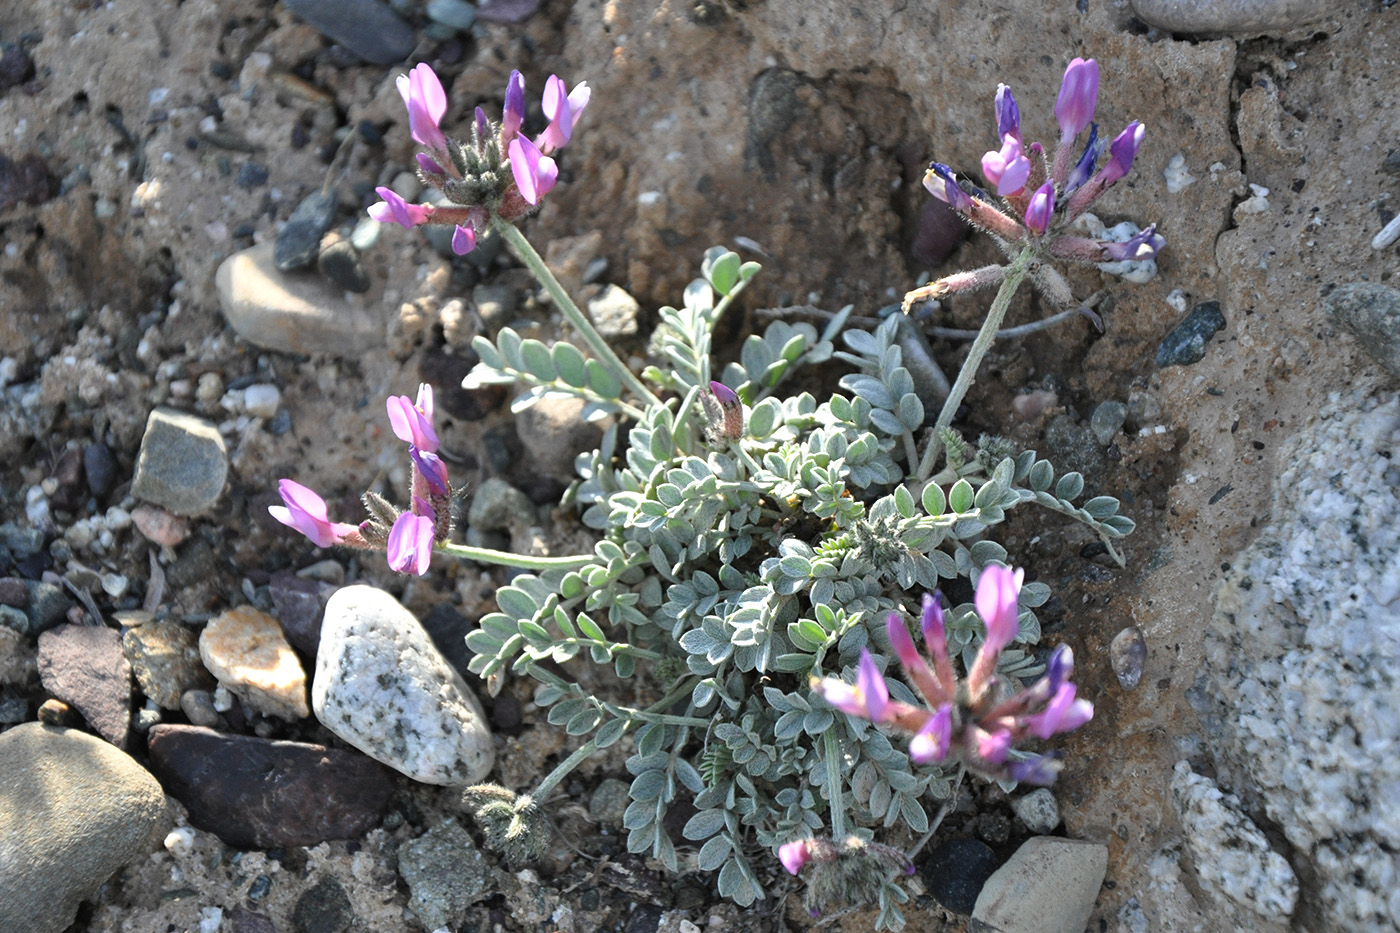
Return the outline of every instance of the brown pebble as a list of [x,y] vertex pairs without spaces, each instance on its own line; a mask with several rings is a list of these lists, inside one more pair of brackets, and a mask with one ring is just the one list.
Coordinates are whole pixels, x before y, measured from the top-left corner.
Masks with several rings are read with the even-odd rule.
[[188,521],[162,508],[142,503],[131,512],[133,522],[139,531],[147,540],[159,545],[169,547],[176,547],[187,538],[190,532]]
[[74,724],[76,719],[73,709],[67,704],[51,697],[39,707],[38,714],[39,721],[48,725],[63,726],[69,726]]
[[1120,631],[1111,643],[1110,656],[1112,667],[1122,687],[1128,690],[1135,689],[1140,682],[1146,657],[1146,645],[1141,631],[1135,626],[1129,626]]

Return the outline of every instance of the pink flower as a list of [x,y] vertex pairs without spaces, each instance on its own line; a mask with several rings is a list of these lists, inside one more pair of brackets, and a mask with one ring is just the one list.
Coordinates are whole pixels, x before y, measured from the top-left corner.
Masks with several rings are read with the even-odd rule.
[[386,406],[393,433],[401,440],[424,452],[435,453],[441,445],[433,427],[433,391],[431,385],[421,382],[416,402],[411,403],[407,396],[389,397]]
[[976,746],[976,752],[979,758],[986,762],[999,765],[1005,761],[1010,750],[1013,737],[1011,732],[1006,729],[999,729],[991,733],[979,728],[973,728]]
[[1062,132],[1061,145],[1066,144],[1074,139],[1091,121],[1094,113],[1099,83],[1099,70],[1096,60],[1075,58],[1066,69],[1054,111]]
[[982,166],[984,175],[994,187],[998,196],[1011,196],[1017,194],[1024,188],[1030,172],[1030,161],[1023,155],[1020,140],[1016,137],[1008,134],[1003,140],[1000,151],[989,151],[982,156]]
[[986,567],[979,577],[974,600],[977,612],[986,625],[986,637],[980,652],[997,655],[1012,642],[1019,632],[1017,599],[1024,575],[1024,570],[1014,570],[994,564]]
[[508,144],[508,155],[517,188],[527,203],[535,206],[553,188],[557,180],[558,170],[554,160],[544,155],[538,147],[523,136],[517,136]]
[[1047,181],[1032,196],[1025,212],[1025,224],[1029,231],[1038,236],[1046,232],[1053,216],[1055,195],[1053,183]]
[[1138,121],[1133,121],[1109,144],[1110,159],[1100,173],[1099,180],[1104,186],[1111,185],[1128,173],[1145,136],[1145,127]]
[[543,111],[550,122],[536,142],[542,152],[549,153],[564,146],[570,141],[574,123],[589,102],[591,91],[586,82],[581,82],[570,92],[566,92],[565,81],[552,74],[547,81],[542,100]]
[[[387,563],[392,570],[419,575],[425,574],[430,564],[433,548],[435,520],[430,506],[427,514],[402,513],[396,520],[388,536],[387,549]],[[425,503],[420,500],[416,504],[421,508]]]
[[952,735],[952,704],[943,704],[929,717],[927,721],[911,739],[909,749],[911,759],[916,763],[921,764],[944,761],[949,753]]
[[453,252],[457,255],[464,255],[475,249],[476,241],[474,230],[457,224],[452,236],[451,245]]
[[524,78],[518,70],[513,70],[509,78],[504,102],[501,126],[501,142],[507,144],[516,136],[523,122],[525,113],[524,102]]
[[893,711],[889,702],[888,689],[868,650],[862,650],[857,676],[857,682],[854,686],[834,677],[811,678],[810,688],[833,707],[850,715],[865,718],[877,723],[890,721]]
[[439,126],[447,108],[446,96],[438,77],[427,63],[420,63],[407,75],[400,75],[395,83],[409,113],[411,134],[418,143],[438,151],[446,151],[446,139]]
[[270,506],[268,512],[279,522],[297,530],[319,547],[326,547],[341,543],[345,536],[358,530],[356,525],[329,522],[326,502],[314,491],[289,479],[281,479],[278,485],[278,491],[286,506]]
[[779,849],[779,859],[785,869],[792,875],[797,875],[809,859],[810,854],[806,840],[797,840],[782,845]]
[[1076,699],[1076,686],[1071,683],[1061,683],[1043,711],[1023,718],[1023,725],[1033,734],[1041,739],[1048,739],[1055,734],[1072,731],[1091,720],[1094,712],[1092,704],[1088,701]]
[[434,211],[433,207],[429,205],[410,204],[391,189],[382,186],[374,189],[384,200],[369,207],[368,212],[373,219],[382,223],[397,223],[406,229],[410,229],[428,222]]

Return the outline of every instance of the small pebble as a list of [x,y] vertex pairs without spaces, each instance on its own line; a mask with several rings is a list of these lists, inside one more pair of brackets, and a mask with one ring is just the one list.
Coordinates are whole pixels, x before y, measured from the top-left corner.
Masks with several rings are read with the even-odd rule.
[[262,165],[251,161],[246,163],[241,167],[238,175],[235,180],[235,184],[240,188],[249,189],[259,187],[267,183],[269,176],[268,169]]
[[1110,647],[1110,658],[1112,667],[1122,687],[1128,690],[1136,689],[1140,682],[1146,657],[1146,647],[1144,638],[1139,628],[1135,626],[1129,626],[1120,631],[1113,640]]
[[277,386],[264,383],[249,385],[244,391],[244,408],[247,414],[251,416],[269,419],[276,415],[280,402],[281,394]]
[[1126,420],[1128,413],[1128,407],[1124,403],[1114,400],[1110,400],[1102,403],[1095,408],[1090,420],[1090,427],[1098,441],[1105,446],[1111,444]]
[[413,29],[388,6],[375,0],[286,0],[286,8],[323,33],[371,64],[389,65],[403,61],[413,50],[417,40]]
[[354,247],[348,241],[340,240],[322,249],[318,257],[318,269],[322,275],[341,288],[353,293],[363,293],[369,290],[372,283],[368,272]]
[[638,302],[628,292],[616,285],[607,284],[601,294],[587,303],[588,313],[599,333],[605,338],[611,340],[635,335],[639,330],[638,316],[641,310]]
[[330,228],[338,207],[338,202],[334,189],[324,193],[318,189],[306,197],[296,208],[277,236],[272,258],[277,269],[284,272],[308,266],[316,260],[322,237]]
[[131,517],[138,530],[148,541],[164,547],[176,547],[186,539],[190,532],[188,520],[175,515],[165,509],[143,503],[132,510]]
[[1158,348],[1156,363],[1161,368],[1173,365],[1190,365],[1204,359],[1206,345],[1215,334],[1226,326],[1226,321],[1218,301],[1208,301],[1196,305],[1192,312],[1165,337]]
[[222,436],[215,425],[201,418],[168,408],[157,408],[151,412],[142,441],[131,491],[134,496],[163,507],[178,515],[197,515],[211,508],[222,494],[228,471],[228,456]]
[[1060,815],[1057,802],[1052,792],[1047,788],[1039,788],[1014,800],[1012,806],[1018,818],[1034,833],[1042,835],[1050,833],[1059,825]]
[[168,833],[163,842],[165,849],[178,859],[188,855],[193,851],[196,833],[193,828],[185,826],[176,828]]
[[103,443],[95,443],[87,447],[83,452],[83,467],[89,490],[93,495],[102,498],[113,488],[118,467],[111,450]]
[[191,689],[182,694],[179,701],[180,709],[193,725],[211,728],[217,728],[221,723],[221,717],[214,706],[212,693],[208,690],[196,689]]
[[473,5],[462,0],[429,0],[426,9],[428,17],[455,30],[469,30],[476,19],[476,10]]
[[350,236],[350,242],[353,247],[361,252],[369,250],[375,246],[381,233],[382,225],[371,217],[364,217],[357,223]]

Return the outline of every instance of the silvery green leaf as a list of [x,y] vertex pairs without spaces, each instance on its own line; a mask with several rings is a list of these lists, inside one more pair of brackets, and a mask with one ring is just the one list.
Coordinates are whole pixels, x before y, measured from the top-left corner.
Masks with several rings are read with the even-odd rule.
[[774,736],[778,741],[791,741],[801,734],[805,714],[797,710],[792,710],[783,714],[773,726]]
[[683,293],[683,302],[687,310],[701,312],[710,311],[714,305],[714,292],[710,285],[702,279],[697,279],[690,282],[686,287]]
[[929,825],[929,821],[927,813],[914,796],[902,796],[900,803],[900,815],[909,828],[917,833],[923,833],[927,831]]
[[1055,496],[1062,500],[1072,500],[1076,498],[1082,493],[1084,484],[1082,475],[1077,472],[1070,472],[1060,478],[1055,487]]
[[746,283],[754,277],[762,268],[761,264],[755,261],[745,261],[740,267],[739,272],[741,280]]
[[892,436],[900,436],[905,429],[904,425],[894,413],[883,408],[876,408],[871,411],[870,419],[871,423],[882,431]]
[[1051,594],[1050,587],[1044,583],[1036,581],[1024,584],[1019,594],[1018,605],[1024,608],[1036,608],[1047,602]]
[[740,260],[737,254],[718,246],[707,251],[701,266],[701,273],[719,294],[727,296],[740,280]]
[[954,513],[963,513],[971,511],[974,506],[975,495],[970,483],[965,478],[958,480],[948,492],[948,506]]
[[753,408],[749,416],[748,431],[750,436],[760,439],[768,437],[773,431],[777,425],[781,416],[781,403],[775,398],[770,397],[761,402]]
[[560,725],[566,723],[574,716],[585,709],[587,705],[586,701],[582,699],[570,699],[558,703],[551,707],[546,720],[555,725]]
[[587,386],[594,392],[603,398],[611,400],[619,400],[621,393],[621,383],[611,370],[595,359],[586,359],[585,366],[587,377]]
[[521,338],[512,328],[504,327],[497,334],[496,343],[504,363],[514,369],[521,370],[526,368],[522,365],[520,352]]
[[586,734],[596,728],[602,716],[599,710],[592,708],[588,708],[578,713],[568,721],[565,727],[567,734],[575,736]]
[[642,772],[635,778],[630,787],[630,796],[635,801],[647,801],[659,798],[666,786],[666,774],[661,768]]
[[828,710],[812,710],[805,714],[803,721],[803,731],[814,737],[822,736],[834,723],[834,714]]
[[729,856],[733,849],[732,843],[728,835],[720,835],[708,840],[702,847],[697,857],[698,867],[703,871],[713,871],[719,868]]
[[840,385],[848,390],[856,397],[867,401],[872,407],[884,409],[893,409],[895,405],[895,399],[886,386],[879,379],[864,375],[848,375],[841,378]]
[[626,731],[627,721],[623,719],[612,719],[601,727],[594,738],[595,746],[600,749],[608,747],[616,743]]
[[553,366],[560,380],[573,387],[581,388],[587,385],[586,361],[581,352],[573,345],[564,341],[559,341],[552,346],[551,353]]
[[934,518],[942,515],[947,505],[945,496],[942,489],[936,483],[930,482],[924,487],[921,498],[924,511]]
[[472,347],[479,357],[480,364],[499,371],[503,368],[501,355],[493,344],[486,337],[478,336],[472,340]]
[[877,358],[880,353],[880,345],[874,336],[868,332],[857,330],[847,330],[841,336],[846,346],[856,353],[868,357]]
[[755,378],[761,375],[773,362],[775,358],[774,350],[761,338],[756,335],[750,335],[742,346],[740,354],[740,361],[747,374]]
[[689,840],[698,841],[707,839],[721,831],[725,827],[724,811],[720,809],[706,809],[695,813],[688,821],[682,831],[683,837]]
[[524,590],[516,587],[503,587],[496,592],[497,605],[504,613],[517,619],[528,619],[534,616],[540,607]]
[[915,430],[921,426],[925,418],[925,412],[922,402],[916,394],[908,393],[900,398],[897,413],[900,421],[907,430]]
[[[653,825],[656,819],[655,806],[651,801],[634,800],[625,810],[623,820],[623,827],[632,831],[633,836]],[[648,836],[645,843],[645,847],[650,848],[652,836]],[[632,841],[629,838],[629,849]]]
[[1099,496],[1090,499],[1082,505],[1083,510],[1096,519],[1103,519],[1118,512],[1120,503],[1117,498],[1110,496]]
[[1112,515],[1101,520],[1101,525],[1110,530],[1118,536],[1125,536],[1129,534],[1134,530],[1136,525],[1135,521],[1127,516],[1121,515]]
[[538,340],[532,338],[522,341],[519,351],[524,370],[543,381],[553,381],[558,375],[554,365],[553,358],[548,347]]

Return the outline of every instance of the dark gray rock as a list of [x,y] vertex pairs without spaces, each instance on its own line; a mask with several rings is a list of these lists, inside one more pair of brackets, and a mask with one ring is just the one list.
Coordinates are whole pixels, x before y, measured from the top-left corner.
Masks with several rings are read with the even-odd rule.
[[1355,335],[1362,347],[1391,374],[1400,379],[1400,291],[1378,283],[1352,283],[1333,290],[1327,297],[1325,303],[1330,314]]
[[[316,261],[322,238],[332,225],[338,206],[338,200],[334,190],[324,192],[316,190],[301,201],[277,236],[272,258],[277,269],[284,272],[305,267]],[[288,8],[294,8],[294,4],[289,3]]]
[[341,288],[354,293],[365,293],[371,286],[371,279],[358,253],[348,241],[340,240],[326,246],[321,250],[317,259],[318,269],[322,275]]
[[41,634],[38,640],[38,666],[42,684],[49,693],[78,709],[97,733],[119,748],[126,748],[130,734],[132,668],[122,651],[120,634],[113,629],[95,626],[64,624]]
[[62,933],[73,921],[78,905],[124,865],[151,852],[149,838],[165,812],[165,796],[152,775],[127,755],[98,738],[79,731],[28,722],[0,734],[0,930],[28,933]]
[[1218,301],[1210,301],[1197,304],[1190,314],[1167,335],[1159,346],[1156,358],[1157,365],[1162,368],[1172,365],[1191,365],[1204,358],[1206,343],[1227,324]]
[[1128,406],[1116,400],[1110,400],[1102,403],[1096,407],[1090,418],[1090,428],[1099,443],[1106,446],[1112,442],[1128,418]]
[[296,649],[311,658],[315,657],[320,635],[321,622],[328,593],[323,596],[323,590],[330,589],[317,581],[305,579],[284,570],[274,573],[269,583],[269,593],[278,619],[289,643]]
[[25,582],[28,593],[28,603],[26,611],[29,621],[30,635],[37,635],[65,621],[70,610],[77,604],[57,585],[41,581],[29,580]]
[[449,819],[434,827],[422,836],[401,846],[399,850],[399,872],[411,891],[409,906],[429,930],[462,924],[469,906],[494,894],[490,865],[465,831],[453,820]]
[[31,527],[7,522],[0,525],[0,546],[8,549],[16,561],[22,561],[39,553],[43,549],[44,536],[41,530]]
[[1045,437],[1050,459],[1060,475],[1074,470],[1084,475],[1086,488],[1092,491],[1110,465],[1102,447],[1089,427],[1077,423],[1076,419],[1068,415],[1058,415],[1047,425]]
[[415,32],[386,5],[375,0],[287,0],[285,6],[323,34],[344,46],[362,59],[373,64],[386,65],[402,61],[413,51],[416,41]]
[[436,22],[450,27],[455,30],[469,30],[476,19],[476,9],[473,5],[462,0],[429,0],[426,9],[427,16]]
[[218,835],[225,843],[241,849],[315,845],[328,840],[357,838],[376,825],[395,790],[390,770],[358,753],[324,746],[223,733],[195,726],[159,725],[150,730],[149,743],[151,768],[169,793],[184,804],[194,825]]
[[999,859],[990,847],[975,839],[964,838],[945,841],[935,848],[921,867],[921,876],[928,890],[941,905],[951,912],[966,916],[971,914],[985,881],[999,868]]
[[208,510],[218,501],[226,482],[229,462],[224,441],[215,425],[201,418],[169,408],[158,408],[151,412],[141,444],[132,491],[134,496],[165,508],[176,515],[197,515]]
[[298,900],[293,912],[293,923],[296,933],[344,933],[356,919],[349,899],[342,886],[332,878],[325,878],[303,894]]
[[115,483],[118,465],[110,449],[103,443],[95,443],[87,447],[83,453],[83,466],[89,490],[93,495],[101,498],[109,492]]
[[468,512],[468,526],[479,531],[495,531],[508,529],[514,524],[522,521],[529,523],[533,514],[533,506],[527,496],[504,479],[493,477],[484,481],[473,495]]
[[269,175],[267,167],[255,162],[250,161],[243,164],[235,180],[235,184],[240,188],[249,189],[259,187],[267,183]]

